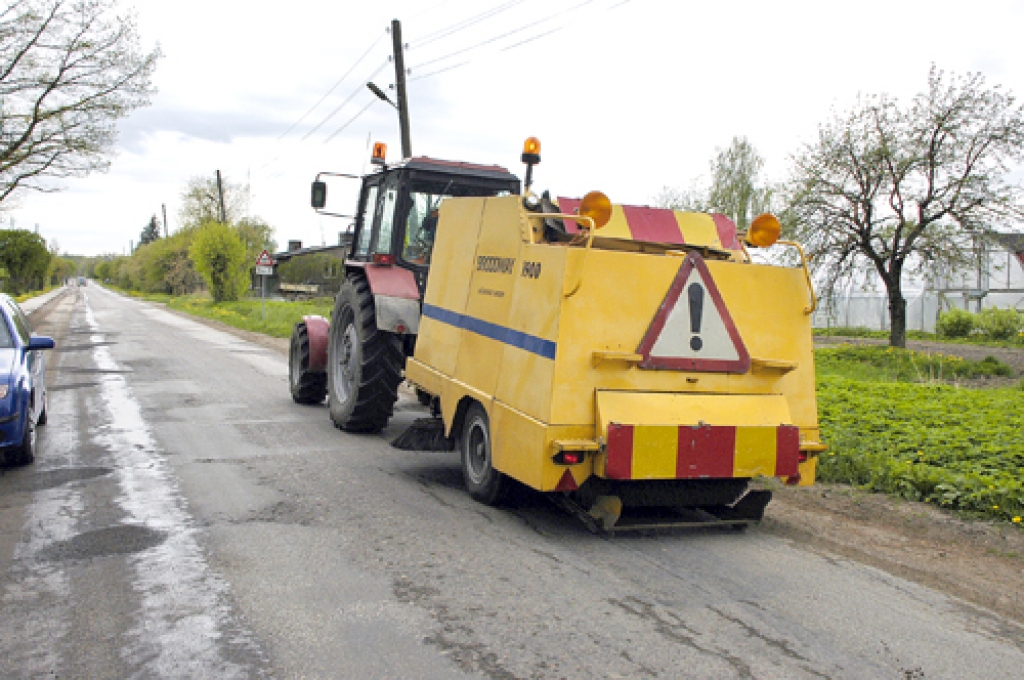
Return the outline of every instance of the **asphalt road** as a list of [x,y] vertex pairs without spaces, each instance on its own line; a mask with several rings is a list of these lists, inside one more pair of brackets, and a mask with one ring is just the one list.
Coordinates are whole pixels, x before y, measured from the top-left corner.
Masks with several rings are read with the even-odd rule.
[[385,436],[351,436],[332,428],[325,407],[295,406],[288,395],[286,356],[141,302],[92,286],[72,290],[37,313],[37,330],[55,335],[60,348],[50,355],[50,412],[36,464],[0,476],[0,678],[871,678],[1007,678],[1024,676],[1024,629],[1007,619],[883,572],[761,532],[683,531],[609,538],[592,535],[540,496],[524,493],[512,507],[494,509],[475,503],[464,492],[456,454],[400,452],[386,443],[421,413],[405,399]]

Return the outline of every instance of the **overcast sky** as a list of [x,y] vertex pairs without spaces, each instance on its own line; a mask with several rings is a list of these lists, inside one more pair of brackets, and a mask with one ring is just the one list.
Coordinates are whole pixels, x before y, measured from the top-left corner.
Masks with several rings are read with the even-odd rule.
[[[318,171],[361,173],[367,168],[368,140],[387,142],[390,160],[400,159],[397,113],[364,87],[370,77],[385,90],[394,82],[389,25],[399,18],[407,50],[413,155],[504,165],[521,176],[521,141],[531,135],[542,139],[542,162],[535,172],[536,188],[574,197],[599,188],[618,203],[649,204],[664,186],[686,187],[707,171],[710,159],[735,136],[746,136],[766,159],[767,180],[783,179],[790,155],[815,136],[818,125],[854,104],[859,93],[887,93],[905,100],[924,89],[930,64],[955,73],[981,71],[989,82],[1024,97],[1024,1],[978,0],[972,3],[917,0],[669,2],[665,0],[479,0],[245,2],[241,0],[135,0],[143,45],[160,44],[163,54],[154,78],[159,91],[151,105],[122,122],[117,154],[108,173],[63,183],[60,194],[23,195],[17,207],[0,216],[4,225],[33,228],[71,254],[122,253],[166,203],[171,232],[179,227],[180,193],[190,177],[222,172],[229,181],[250,186],[250,212],[273,225],[279,246],[294,238],[310,245],[335,242],[347,220],[319,216],[309,208],[309,184]],[[332,188],[329,209],[350,213],[353,200]]]

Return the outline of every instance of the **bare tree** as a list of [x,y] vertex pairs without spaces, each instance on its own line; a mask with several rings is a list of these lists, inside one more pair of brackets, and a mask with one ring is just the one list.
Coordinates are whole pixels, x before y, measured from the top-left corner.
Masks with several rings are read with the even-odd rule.
[[[188,182],[181,196],[182,203],[179,212],[180,223],[186,227],[197,227],[212,221],[220,221],[220,203],[216,177],[211,176],[194,176]],[[248,204],[248,186],[233,183],[224,179],[222,183],[226,220],[228,224],[234,223],[245,217]]]
[[866,265],[878,272],[888,295],[891,346],[906,347],[906,304],[902,287],[904,274],[941,266],[952,270],[970,262],[978,242],[989,238],[994,228],[1022,218],[1021,189],[1007,179],[1014,164],[1024,160],[1024,109],[998,87],[987,88],[982,75],[948,76],[933,66],[928,79],[928,88],[904,108],[885,95],[864,98],[856,108],[821,127],[816,143],[806,145],[795,157],[786,225],[808,247],[814,267],[828,290]]
[[116,15],[117,0],[12,0],[0,12],[0,204],[20,189],[54,191],[53,178],[79,177],[107,168],[116,137],[116,122],[147,102],[153,91],[150,80],[160,49],[142,54],[132,14]]

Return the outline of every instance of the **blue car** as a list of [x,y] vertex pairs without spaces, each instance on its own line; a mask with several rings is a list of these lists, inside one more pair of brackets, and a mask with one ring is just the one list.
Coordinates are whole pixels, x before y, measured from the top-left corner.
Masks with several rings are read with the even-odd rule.
[[55,345],[53,338],[34,335],[27,317],[14,300],[6,295],[0,293],[0,465],[24,465],[33,462],[35,455],[36,427],[46,423],[45,358],[41,350],[52,349]]

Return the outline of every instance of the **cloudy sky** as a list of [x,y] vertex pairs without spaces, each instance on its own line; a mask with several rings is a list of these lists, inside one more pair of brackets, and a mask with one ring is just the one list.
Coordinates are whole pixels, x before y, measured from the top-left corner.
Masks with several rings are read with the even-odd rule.
[[[988,80],[1024,97],[1024,1],[978,0],[972,3],[918,0],[670,2],[666,0],[292,0],[286,4],[229,0],[122,0],[123,8],[134,6],[144,46],[159,43],[164,55],[157,68],[153,103],[122,122],[117,155],[109,172],[63,183],[60,194],[23,195],[17,207],[0,215],[2,226],[34,227],[70,254],[122,253],[166,203],[171,231],[177,229],[181,190],[190,177],[222,172],[229,181],[249,186],[249,212],[273,224],[279,245],[296,238],[308,245],[334,242],[347,221],[318,215],[309,208],[309,183],[318,171],[361,173],[367,168],[368,140],[387,142],[391,161],[401,156],[396,113],[364,88],[369,78],[385,89],[394,82],[389,25],[399,18],[407,51],[413,154],[502,165],[521,175],[519,156],[524,137],[540,137],[543,161],[535,172],[536,187],[572,197],[598,188],[620,203],[648,204],[664,186],[686,187],[707,171],[710,159],[735,136],[746,136],[765,158],[767,179],[783,179],[790,154],[814,137],[819,124],[854,104],[859,93],[887,93],[906,100],[924,89],[930,64],[957,73],[980,71]],[[352,199],[332,187],[330,210],[349,213]]]

